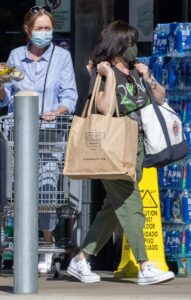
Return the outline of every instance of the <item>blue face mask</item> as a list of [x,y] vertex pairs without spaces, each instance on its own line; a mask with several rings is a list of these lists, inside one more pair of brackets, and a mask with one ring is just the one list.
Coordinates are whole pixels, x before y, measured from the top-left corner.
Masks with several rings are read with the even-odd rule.
[[31,40],[34,45],[39,48],[43,48],[47,46],[51,43],[53,36],[53,32],[52,30],[50,31],[32,31],[32,35]]

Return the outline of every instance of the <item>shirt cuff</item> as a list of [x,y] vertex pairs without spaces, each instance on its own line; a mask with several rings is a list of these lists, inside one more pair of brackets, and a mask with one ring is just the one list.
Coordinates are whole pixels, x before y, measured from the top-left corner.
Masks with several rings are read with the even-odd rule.
[[65,106],[67,108],[68,112],[68,114],[73,114],[75,110],[76,102],[75,100],[64,100],[60,102],[60,106]]

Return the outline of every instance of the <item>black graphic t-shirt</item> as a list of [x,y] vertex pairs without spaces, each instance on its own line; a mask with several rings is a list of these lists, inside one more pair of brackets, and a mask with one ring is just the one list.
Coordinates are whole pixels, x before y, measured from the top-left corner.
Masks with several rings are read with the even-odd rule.
[[[116,80],[116,93],[119,109],[120,115],[124,115],[128,114],[129,117],[135,120],[139,123],[139,130],[142,130],[140,114],[139,110],[150,103],[150,99],[144,86],[143,79],[138,73],[136,69],[129,70],[129,75],[127,75],[113,66],[112,68],[115,74]],[[96,75],[96,69],[92,71],[89,92],[89,97],[91,95],[95,81]],[[105,79],[103,76],[102,81],[100,88],[100,92],[104,90]]]

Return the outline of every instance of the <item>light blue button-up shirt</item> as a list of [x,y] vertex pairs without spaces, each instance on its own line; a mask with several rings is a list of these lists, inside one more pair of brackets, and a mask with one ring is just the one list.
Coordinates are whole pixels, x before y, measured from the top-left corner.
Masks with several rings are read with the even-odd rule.
[[[55,46],[48,73],[47,78],[44,99],[44,108],[43,112],[55,111],[59,106],[65,106],[68,110],[69,115],[74,112],[77,99],[77,92],[75,78],[71,56],[69,51],[57,46]],[[8,98],[4,101],[4,106],[7,102],[9,107],[9,112],[13,112],[13,107],[14,95],[21,90],[31,90],[36,92],[39,96],[39,114],[41,114],[44,83],[48,64],[52,52],[53,44],[51,44],[43,54],[38,62],[31,59],[28,52],[28,45],[19,47],[11,51],[10,55],[7,62],[9,65],[16,68],[24,73],[24,79],[20,81],[13,80],[10,82],[5,84],[4,87]]]

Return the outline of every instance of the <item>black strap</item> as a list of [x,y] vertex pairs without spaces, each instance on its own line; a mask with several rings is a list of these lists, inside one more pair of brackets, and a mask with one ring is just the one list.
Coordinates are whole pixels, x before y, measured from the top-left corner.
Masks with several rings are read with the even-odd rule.
[[48,74],[50,66],[52,60],[53,54],[55,47],[55,45],[53,45],[53,47],[50,58],[48,64],[45,77],[43,89],[42,101],[41,110],[41,115],[43,114],[44,110],[44,105],[45,91],[47,79]]

